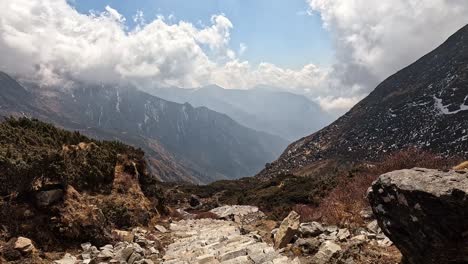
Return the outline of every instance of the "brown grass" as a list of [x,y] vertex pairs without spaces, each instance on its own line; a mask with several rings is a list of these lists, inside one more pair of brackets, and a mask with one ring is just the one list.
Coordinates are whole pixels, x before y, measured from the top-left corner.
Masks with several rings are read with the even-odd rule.
[[377,179],[379,175],[390,171],[420,167],[436,169],[449,169],[461,159],[453,158],[445,158],[423,150],[415,148],[411,148],[391,154],[382,161],[372,165],[360,165],[354,168],[345,175],[341,176],[337,186],[324,198],[322,203],[314,210],[310,208],[300,210],[302,218],[309,220],[317,220],[317,216],[322,221],[328,224],[353,227],[358,226],[362,226],[365,222],[360,213],[364,209],[368,208],[369,206],[366,194],[373,181]]
[[219,216],[211,212],[201,212],[196,214],[195,219],[219,219]]

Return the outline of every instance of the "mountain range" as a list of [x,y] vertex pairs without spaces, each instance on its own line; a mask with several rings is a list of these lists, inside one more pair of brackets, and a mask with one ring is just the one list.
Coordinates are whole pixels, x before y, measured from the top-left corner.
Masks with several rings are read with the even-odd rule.
[[318,104],[304,96],[280,90],[276,88],[268,87],[259,87],[247,90],[231,89],[225,89],[215,85],[194,89],[160,88],[152,88],[149,92],[164,99],[180,103],[189,103],[194,106],[205,106],[218,112],[226,114],[241,124],[254,129],[274,134],[279,136],[291,142],[316,131],[322,128],[333,121],[333,117],[328,113],[322,110]]
[[265,163],[275,159],[288,143],[280,137],[261,132],[242,126],[226,115],[211,110],[205,107],[193,107],[189,104],[180,104],[167,101],[130,87],[112,87],[114,86],[75,84],[73,88],[65,89],[40,87],[33,83],[20,83],[5,73],[0,73],[0,112],[3,116],[18,115],[38,118],[101,139],[119,140],[141,148],[146,152],[150,167],[154,170],[156,176],[165,181],[185,181],[195,183],[206,183],[222,179],[234,179],[253,175],[264,167]]
[[415,147],[446,156],[468,157],[468,25],[453,35],[443,44],[411,65],[394,74],[379,85],[364,99],[343,116],[325,128],[291,144],[277,160],[257,175],[261,178],[269,178],[282,173],[305,174],[322,161],[330,160],[361,161],[375,161],[392,152],[407,148]]

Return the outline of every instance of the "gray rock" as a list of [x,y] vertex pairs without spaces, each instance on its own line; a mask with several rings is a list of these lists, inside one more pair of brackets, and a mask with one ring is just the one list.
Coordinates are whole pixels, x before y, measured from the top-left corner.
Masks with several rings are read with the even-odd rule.
[[345,229],[339,229],[336,236],[339,241],[344,241],[350,237],[351,235],[350,231],[348,229],[344,228]]
[[373,220],[375,221],[371,221],[367,226],[367,228],[369,231],[374,233],[377,234],[381,232],[381,230],[378,224],[377,220]]
[[462,263],[466,263],[468,254],[468,240],[466,236],[468,232],[468,174],[454,171],[444,171],[416,168],[407,170],[394,171],[380,176],[378,180],[374,182],[368,193],[368,197],[375,215],[382,230],[400,250],[406,262],[411,264]]
[[311,222],[309,223],[302,223],[300,224],[299,233],[300,233],[302,237],[313,237],[317,236],[321,234],[326,230],[324,228],[320,223],[316,222]]
[[338,245],[330,241],[325,241],[320,247],[318,252],[317,253],[313,258],[313,263],[320,264],[325,264],[327,263],[341,251],[341,247]]
[[142,260],[142,256],[138,253],[134,252],[133,254],[132,252],[132,256],[131,254],[127,261],[128,264],[132,264],[136,262],[137,261]]
[[288,243],[290,243],[292,239],[296,234],[298,232],[300,224],[300,216],[295,211],[291,211],[289,215],[283,220],[280,226],[278,231],[275,236],[275,247],[277,248],[281,248],[285,247]]
[[54,264],[75,264],[77,262],[77,258],[68,253],[66,253],[62,259],[54,261]]
[[372,208],[367,208],[360,211],[360,216],[365,220],[369,220],[373,218],[373,215]]
[[162,233],[166,233],[168,232],[166,228],[164,226],[160,225],[155,225],[155,229],[158,231]]
[[101,261],[103,261],[108,260],[113,258],[114,254],[112,250],[107,249],[103,249],[97,256],[97,258]]
[[62,189],[53,189],[55,190],[41,191],[35,194],[36,201],[37,205],[41,207],[45,207],[50,205],[62,199],[64,193]]
[[129,246],[127,247],[122,249],[117,252],[116,253],[114,258],[120,261],[127,261],[131,255],[135,252],[135,250],[133,246]]
[[245,223],[243,222],[251,223],[257,220],[261,219],[265,217],[264,213],[259,210],[258,207],[253,206],[235,205],[228,205],[212,209],[210,212],[216,214],[220,219],[231,220],[240,223]]
[[18,237],[14,243],[13,247],[14,249],[19,251],[24,254],[29,254],[36,250],[31,240],[27,238],[23,237]]
[[316,238],[299,238],[293,245],[301,249],[301,251],[305,254],[315,254],[318,250],[321,244],[320,240]]

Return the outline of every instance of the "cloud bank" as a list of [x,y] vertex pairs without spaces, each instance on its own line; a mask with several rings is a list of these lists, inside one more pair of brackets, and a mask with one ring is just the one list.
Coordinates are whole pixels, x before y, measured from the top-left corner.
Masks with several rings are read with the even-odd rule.
[[229,88],[250,88],[262,83],[302,90],[319,84],[327,73],[312,65],[307,65],[299,71],[284,69],[268,63],[253,66],[247,61],[242,61],[237,57],[242,55],[248,47],[242,43],[237,53],[229,48],[231,30],[234,26],[228,18],[221,14],[212,16],[210,25],[199,28],[190,23],[182,21],[173,23],[161,16],[146,24],[144,15],[140,10],[132,19],[139,24],[135,29],[129,30],[125,28],[125,18],[116,10],[108,6],[100,13],[81,14],[63,0],[14,0],[0,3],[0,58],[2,70],[15,74],[39,80],[45,85],[61,85],[64,81],[77,80],[87,82],[118,83],[123,82],[132,82],[147,89],[152,86],[196,87],[214,83]]
[[390,75],[415,61],[438,46],[453,33],[468,23],[468,0],[382,0],[378,1],[366,0],[307,0],[312,10],[318,13],[321,17],[325,27],[332,35],[335,45],[337,62],[330,77],[334,79],[337,86],[335,91],[342,96],[350,97],[364,95],[371,91],[376,85]]
[[[318,102],[327,111],[340,111],[348,109],[373,89],[377,83],[434,48],[467,22],[468,2],[464,0],[383,0],[379,1],[363,0],[307,0],[311,9],[303,14],[321,16],[325,27],[333,37],[336,51],[336,63],[327,68],[321,68],[311,63],[299,69],[288,69],[266,62],[254,65],[240,58],[249,47],[242,43],[235,51],[230,49],[230,35],[235,26],[224,14],[212,15],[210,26],[202,26],[161,16],[149,21],[140,10],[131,18],[124,18],[118,11],[108,5],[102,13],[80,14],[64,0],[16,0],[12,1],[0,1],[0,70],[26,78],[39,81],[44,85],[62,86],[74,81],[117,84],[130,82],[146,90],[163,86],[194,87],[215,84],[228,88],[249,88],[261,85],[276,86],[307,95]],[[125,19],[134,20],[139,25],[130,31],[125,25]]]

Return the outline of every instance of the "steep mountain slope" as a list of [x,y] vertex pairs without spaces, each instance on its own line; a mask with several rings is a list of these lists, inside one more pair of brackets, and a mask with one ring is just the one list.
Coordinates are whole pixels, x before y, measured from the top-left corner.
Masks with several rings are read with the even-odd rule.
[[306,171],[320,160],[333,159],[341,159],[353,161],[374,160],[379,159],[386,153],[412,146],[428,149],[436,153],[448,155],[468,156],[468,25],[451,37],[442,45],[413,64],[390,77],[379,85],[372,93],[335,122],[318,132],[302,139],[290,145],[284,152],[280,158],[259,174],[260,177],[270,177],[282,172],[300,173]]
[[[106,139],[117,139],[143,148],[146,152],[151,165],[157,170],[157,175],[164,180],[186,180],[197,183],[204,183],[222,179],[232,179],[255,174],[268,162],[275,159],[287,144],[281,138],[252,130],[240,125],[228,117],[203,107],[195,108],[188,104],[179,104],[170,102],[131,88],[98,87],[82,85],[67,91],[52,89],[39,88],[28,85],[29,92],[13,80],[6,77],[8,85],[0,85],[2,101],[13,100],[12,104],[3,104],[0,113],[7,115],[12,113],[30,115],[54,122],[71,129],[77,129],[89,135]],[[14,95],[20,91],[26,96],[18,97]]]
[[328,114],[320,109],[318,105],[301,95],[264,88],[259,88],[247,90],[224,89],[218,86],[208,86],[198,89],[166,89],[162,88],[153,90],[150,92],[156,95],[167,100],[183,103],[187,102],[195,106],[205,106],[216,111],[226,114],[238,122],[248,127],[278,135],[286,139],[291,141],[309,134],[323,127],[332,121],[332,117]]

